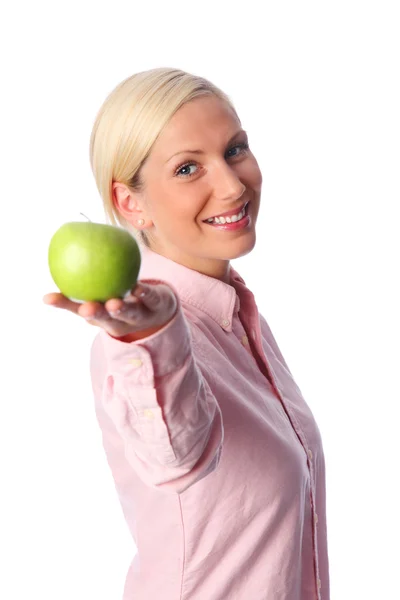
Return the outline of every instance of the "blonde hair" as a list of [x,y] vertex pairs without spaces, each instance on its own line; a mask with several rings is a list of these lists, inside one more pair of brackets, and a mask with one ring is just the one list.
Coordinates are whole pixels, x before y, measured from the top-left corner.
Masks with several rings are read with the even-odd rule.
[[138,242],[150,247],[149,239],[145,232],[138,230],[121,215],[114,205],[113,198],[112,184],[116,181],[123,183],[133,190],[141,190],[143,185],[140,176],[140,170],[150,153],[153,145],[163,129],[178,109],[186,103],[195,98],[206,95],[214,95],[226,102],[236,114],[235,108],[227,95],[208,80],[180,70],[171,68],[157,68],[135,74],[122,81],[107,97],[96,116],[90,139],[90,162],[97,186],[103,202],[106,220],[113,225],[119,225],[135,234]]

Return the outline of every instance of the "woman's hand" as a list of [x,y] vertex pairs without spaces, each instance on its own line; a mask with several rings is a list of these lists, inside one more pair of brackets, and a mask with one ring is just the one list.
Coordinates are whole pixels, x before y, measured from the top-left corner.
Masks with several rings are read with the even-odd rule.
[[151,284],[138,281],[134,289],[123,299],[113,298],[104,303],[96,302],[89,302],[79,303],[71,300],[60,293],[54,293],[46,294],[43,298],[44,303],[54,307],[67,310],[86,320],[90,324],[100,327],[113,337],[120,338],[124,341],[132,341],[146,337],[159,330],[171,321],[177,310],[177,301],[175,295],[169,286],[165,284]]

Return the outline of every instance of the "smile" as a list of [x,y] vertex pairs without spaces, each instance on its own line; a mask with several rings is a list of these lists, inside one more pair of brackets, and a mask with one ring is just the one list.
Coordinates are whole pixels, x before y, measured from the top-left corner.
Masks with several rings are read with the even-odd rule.
[[251,223],[251,218],[248,212],[248,208],[249,202],[247,202],[244,208],[238,214],[227,217],[215,217],[211,219],[206,220],[205,223],[214,228],[223,231],[235,231],[243,229],[248,227]]
[[215,223],[216,224],[234,223],[239,221],[243,218],[246,213],[246,210],[249,203],[249,201],[247,201],[242,210],[234,215],[224,216],[215,217],[208,219],[204,222],[211,224]]

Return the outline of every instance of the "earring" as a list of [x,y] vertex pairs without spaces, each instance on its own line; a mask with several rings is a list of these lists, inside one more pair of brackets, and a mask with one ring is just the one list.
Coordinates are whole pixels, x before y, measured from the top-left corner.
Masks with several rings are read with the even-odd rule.
[[142,219],[139,219],[137,222],[140,226],[144,224],[146,222]]

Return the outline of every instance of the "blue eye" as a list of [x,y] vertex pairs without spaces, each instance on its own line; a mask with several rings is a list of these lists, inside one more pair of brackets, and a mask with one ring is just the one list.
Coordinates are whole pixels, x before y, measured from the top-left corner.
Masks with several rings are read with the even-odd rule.
[[236,154],[230,155],[230,157],[235,156],[236,156],[242,152],[244,152],[248,150],[249,148],[249,144],[247,143],[239,143],[241,144],[237,144],[229,149],[228,152],[228,153],[238,148],[240,149],[240,152]]
[[186,164],[181,166],[176,173],[178,175],[186,177],[189,177],[195,173],[185,173],[182,171],[189,169],[189,171],[191,167],[195,167],[196,165],[192,163],[188,163]]
[[[245,154],[249,149],[249,145],[246,141],[235,145],[228,149],[226,156],[228,158],[234,158],[241,154]],[[184,178],[189,178],[193,176],[196,171],[190,173],[190,168],[193,167],[197,170],[197,164],[190,162],[179,166],[175,172],[175,175]],[[232,154],[231,152],[239,148],[239,152]]]

